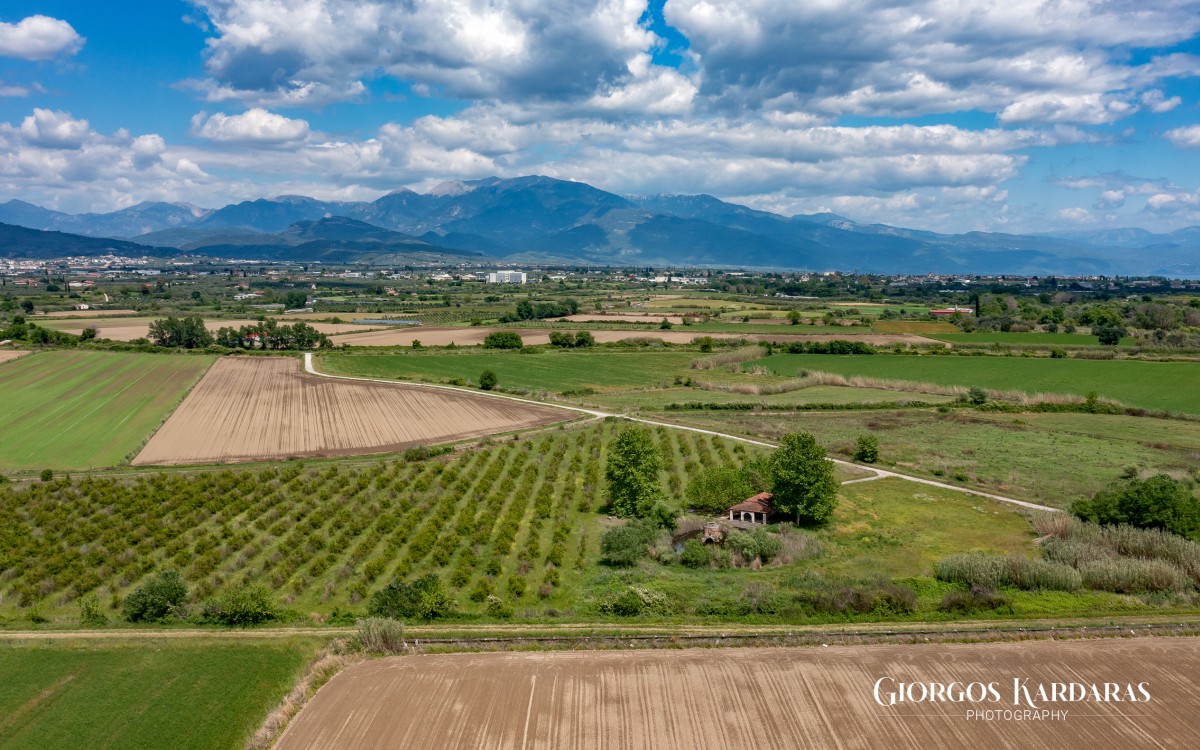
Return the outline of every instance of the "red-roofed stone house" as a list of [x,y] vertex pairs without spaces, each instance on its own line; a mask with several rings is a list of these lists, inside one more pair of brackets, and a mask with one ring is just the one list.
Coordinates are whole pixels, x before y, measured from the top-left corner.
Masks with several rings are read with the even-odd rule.
[[774,512],[772,503],[773,493],[764,492],[755,495],[728,509],[728,520],[733,521],[741,521],[753,524],[768,524],[770,515]]

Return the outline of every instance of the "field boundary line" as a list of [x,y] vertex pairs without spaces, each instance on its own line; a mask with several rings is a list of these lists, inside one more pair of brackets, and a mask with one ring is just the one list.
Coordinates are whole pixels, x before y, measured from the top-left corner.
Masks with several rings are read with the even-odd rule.
[[[304,364],[306,372],[314,376],[344,380],[381,383],[468,393],[477,396],[508,400],[533,405],[556,408],[603,418],[611,417],[649,425],[709,435],[766,448],[778,448],[777,444],[701,428],[641,418],[632,416],[546,402],[454,386],[385,379],[335,375],[319,372],[313,365],[314,360],[311,351],[304,354]],[[1036,511],[1060,513],[1061,509],[918,477],[829,457],[828,460],[836,464],[876,472],[876,478],[896,478],[974,496],[982,497]]]

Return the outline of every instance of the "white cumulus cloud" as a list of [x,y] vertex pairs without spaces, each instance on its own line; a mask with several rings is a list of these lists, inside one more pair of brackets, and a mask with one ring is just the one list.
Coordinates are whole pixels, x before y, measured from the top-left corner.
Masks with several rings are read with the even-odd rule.
[[205,120],[202,112],[193,119],[193,135],[220,143],[271,146],[293,144],[306,140],[310,134],[309,122],[301,119],[293,119],[259,108],[253,108],[240,115],[229,115],[217,112]]
[[67,57],[76,54],[82,47],[86,40],[76,32],[72,26],[65,21],[42,15],[32,15],[14,24],[0,22],[0,56],[11,57],[34,61],[49,60],[62,56]]
[[90,132],[88,120],[76,119],[66,112],[35,108],[33,114],[24,118],[20,128],[20,133],[27,142],[36,146],[58,149],[77,149],[88,139]]
[[1200,148],[1200,125],[1192,125],[1169,130],[1164,133],[1165,137],[1178,147],[1187,148]]

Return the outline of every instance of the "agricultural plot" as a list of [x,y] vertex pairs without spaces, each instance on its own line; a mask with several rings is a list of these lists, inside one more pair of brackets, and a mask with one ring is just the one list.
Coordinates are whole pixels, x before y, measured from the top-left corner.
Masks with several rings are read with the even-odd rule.
[[658,411],[669,405],[686,406],[700,404],[751,404],[775,408],[790,406],[865,404],[893,403],[911,401],[937,404],[951,401],[954,397],[942,395],[892,391],[880,389],[837,386],[812,386],[802,389],[775,394],[758,395],[727,391],[677,387],[651,391],[640,391],[588,396],[584,401],[615,409],[639,409]]
[[213,357],[195,356],[134,354],[70,350],[38,353],[0,366],[0,402],[6,406],[0,412],[0,469],[80,469],[118,465],[137,451],[213,362]]
[[339,381],[303,374],[297,359],[273,357],[228,357],[219,361],[134,460],[134,465],[229,462],[300,456],[350,455],[396,451],[408,447],[523,429],[571,418],[569,412],[512,401],[485,398],[466,393],[376,383]]
[[[1194,666],[1200,658],[1200,639],[1190,638],[1015,643],[836,647],[813,649],[732,649],[614,652],[428,655],[380,660],[353,667],[332,680],[294,720],[277,745],[280,750],[411,747],[433,750],[474,747],[562,750],[684,748],[720,750],[851,747],[927,748],[934,747],[1049,747],[1088,750],[1098,747],[1186,747],[1194,740]],[[1068,714],[1062,721],[969,720],[966,709],[1015,709],[1011,675],[1035,685],[1060,682],[1148,684],[1152,699],[1148,702],[1047,704]],[[873,698],[874,683],[884,675],[903,682],[999,683],[1001,703],[905,703],[882,707]]]
[[746,368],[759,366],[781,375],[794,375],[801,370],[820,371],[849,375],[967,387],[973,386],[1030,393],[1054,393],[1082,395],[1093,392],[1135,407],[1200,414],[1200,363],[1121,360],[1054,359],[1049,358],[882,355],[870,356],[779,355],[745,364]]
[[0,644],[0,747],[4,750],[125,750],[240,750],[267,713],[288,691],[317,650],[316,640],[250,644],[193,640],[189,642],[152,641],[126,645],[113,641],[92,645]]
[[427,354],[361,355],[324,354],[318,357],[318,369],[333,374],[362,377],[441,382],[457,378],[467,382],[476,382],[484,368],[496,372],[501,387],[554,391],[588,389],[603,390],[656,386],[671,382],[675,375],[686,376],[696,352],[649,351],[645,352],[598,351],[555,351],[527,354],[508,351]]
[[[443,461],[381,461],[354,467],[294,462],[264,469],[226,469],[190,473],[148,472],[130,480],[97,477],[0,487],[0,611],[17,616],[36,603],[46,615],[74,617],[76,597],[96,592],[104,605],[127,595],[145,575],[157,569],[175,568],[190,582],[198,602],[244,580],[268,585],[288,607],[305,612],[360,606],[370,593],[393,578],[436,572],[450,585],[464,611],[482,611],[484,597],[494,592],[517,606],[574,606],[581,572],[595,564],[601,519],[593,512],[603,501],[603,460],[620,423],[608,422],[470,450]],[[726,440],[661,428],[652,432],[667,464],[661,478],[664,489],[677,498],[684,492],[684,478],[703,464],[740,461],[743,453]]]
[[[1087,346],[1100,347],[1097,336],[1076,333],[1024,332],[987,332],[963,333],[953,326],[954,330],[946,332],[930,332],[931,337],[953,343],[998,344],[1044,346]],[[1137,343],[1135,338],[1126,336],[1119,341],[1119,346],[1131,346]]]
[[[96,328],[98,337],[116,341],[131,341],[149,336],[150,323],[161,318],[136,318],[68,319],[47,322],[42,325],[78,336],[87,327]],[[372,326],[349,324],[317,323],[309,324],[321,333],[330,334],[338,334],[371,330]],[[245,326],[256,325],[258,321],[249,319],[227,320],[211,318],[205,320],[205,326],[212,333],[223,327],[239,328]]]
[[29,353],[25,351],[5,350],[0,350],[0,364],[14,360]]
[[763,415],[741,412],[673,411],[659,415],[665,420],[714,430],[774,440],[787,431],[802,430],[810,432],[833,453],[849,458],[857,434],[872,433],[879,439],[881,465],[892,466],[904,472],[982,488],[987,491],[1064,509],[1077,499],[1088,497],[1119,477],[1125,467],[1135,465],[1150,473],[1164,472],[1185,478],[1200,459],[1200,422],[1107,415],[1077,414],[993,414],[964,409],[941,413],[931,410],[876,410]]
[[[672,344],[690,344],[698,338],[707,336],[716,339],[746,339],[754,341],[797,342],[823,342],[847,338],[878,346],[911,345],[939,345],[943,342],[910,334],[874,334],[870,328],[855,329],[836,327],[821,327],[815,332],[813,327],[764,326],[760,331],[737,323],[714,323],[671,330],[646,329],[622,330],[606,328],[596,329],[584,324],[573,326],[559,326],[558,330],[589,330],[597,343],[608,343],[632,339],[649,339]],[[334,335],[331,340],[338,345],[370,347],[410,347],[415,340],[426,346],[474,346],[482,344],[487,335],[498,330],[512,330],[517,332],[526,346],[549,344],[551,330],[518,326],[499,328],[473,327],[428,328],[418,327]]]

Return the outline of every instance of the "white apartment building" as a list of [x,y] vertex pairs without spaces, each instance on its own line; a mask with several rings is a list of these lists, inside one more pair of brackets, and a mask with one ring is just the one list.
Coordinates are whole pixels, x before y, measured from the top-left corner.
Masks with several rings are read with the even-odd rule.
[[498,271],[487,274],[487,283],[498,283],[521,284],[527,283],[527,276],[525,272],[515,271]]

